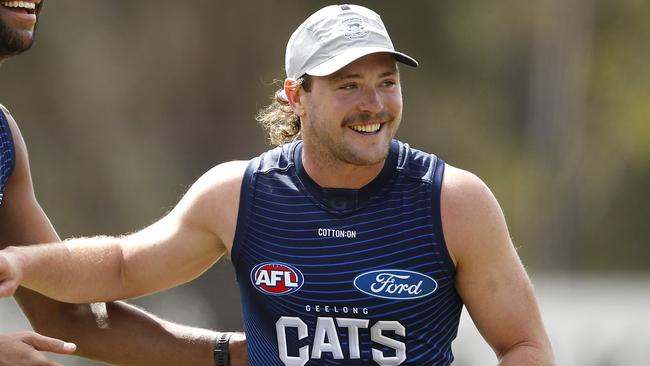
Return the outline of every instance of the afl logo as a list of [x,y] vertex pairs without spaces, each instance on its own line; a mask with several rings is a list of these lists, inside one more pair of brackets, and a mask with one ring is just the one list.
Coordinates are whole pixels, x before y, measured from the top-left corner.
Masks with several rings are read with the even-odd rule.
[[276,262],[265,262],[255,266],[252,270],[250,275],[252,283],[257,290],[265,294],[277,296],[290,294],[299,290],[302,286],[304,282],[304,275],[296,268],[288,264]]
[[371,296],[388,299],[403,300],[407,300],[425,297],[436,291],[438,286],[437,282],[432,278],[426,275],[416,272],[405,270],[386,269],[388,270],[377,270],[364,273],[358,276],[354,280],[354,286],[360,291]]

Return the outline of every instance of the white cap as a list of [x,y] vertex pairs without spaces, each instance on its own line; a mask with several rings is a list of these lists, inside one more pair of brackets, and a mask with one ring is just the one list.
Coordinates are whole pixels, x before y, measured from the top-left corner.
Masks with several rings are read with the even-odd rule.
[[410,56],[395,50],[387,31],[378,14],[371,10],[361,6],[353,5],[332,5],[319,10],[304,21],[294,32],[290,38],[286,49],[285,66],[288,78],[297,79],[306,74],[314,76],[326,76],[335,72],[354,61],[368,54],[386,52],[393,54],[397,61],[414,67],[418,67],[418,62]]

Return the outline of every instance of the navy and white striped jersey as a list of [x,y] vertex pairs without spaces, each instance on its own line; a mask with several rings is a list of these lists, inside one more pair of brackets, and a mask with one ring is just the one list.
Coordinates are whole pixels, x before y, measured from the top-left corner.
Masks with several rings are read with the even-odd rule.
[[15,166],[15,151],[11,131],[6,117],[3,111],[0,108],[0,204],[2,203],[7,182]]
[[249,354],[249,362],[251,366],[314,365],[448,365],[453,361],[451,343],[456,336],[463,304],[454,286],[455,269],[445,245],[440,219],[440,189],[445,162],[434,156],[411,148],[395,139],[383,169],[373,181],[361,189],[323,189],[310,179],[301,163],[302,141],[297,141],[269,151],[249,163],[242,185],[239,213],[232,255],[240,289]]

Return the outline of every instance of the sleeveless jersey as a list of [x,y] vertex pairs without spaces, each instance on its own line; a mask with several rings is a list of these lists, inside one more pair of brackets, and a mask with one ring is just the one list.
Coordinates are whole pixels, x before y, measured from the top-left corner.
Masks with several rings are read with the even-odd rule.
[[451,343],[456,336],[463,304],[454,286],[455,269],[444,242],[440,213],[440,191],[445,162],[434,156],[411,148],[407,145],[394,139],[383,169],[373,181],[360,189],[323,189],[306,174],[301,160],[302,142],[297,141],[269,151],[249,163],[242,185],[237,226],[232,251],[232,257],[240,290],[249,354],[249,364],[253,366],[315,365],[449,365],[453,360]]
[[6,117],[3,111],[0,108],[0,205],[2,203],[7,182],[15,166],[15,151],[11,131]]

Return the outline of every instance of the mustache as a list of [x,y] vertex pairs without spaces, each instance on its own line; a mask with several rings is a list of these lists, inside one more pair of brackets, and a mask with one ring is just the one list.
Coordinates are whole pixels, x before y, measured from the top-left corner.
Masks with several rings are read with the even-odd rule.
[[345,126],[361,123],[375,122],[382,123],[391,121],[395,119],[395,115],[393,113],[384,110],[377,113],[359,112],[347,115],[343,118],[342,124]]

